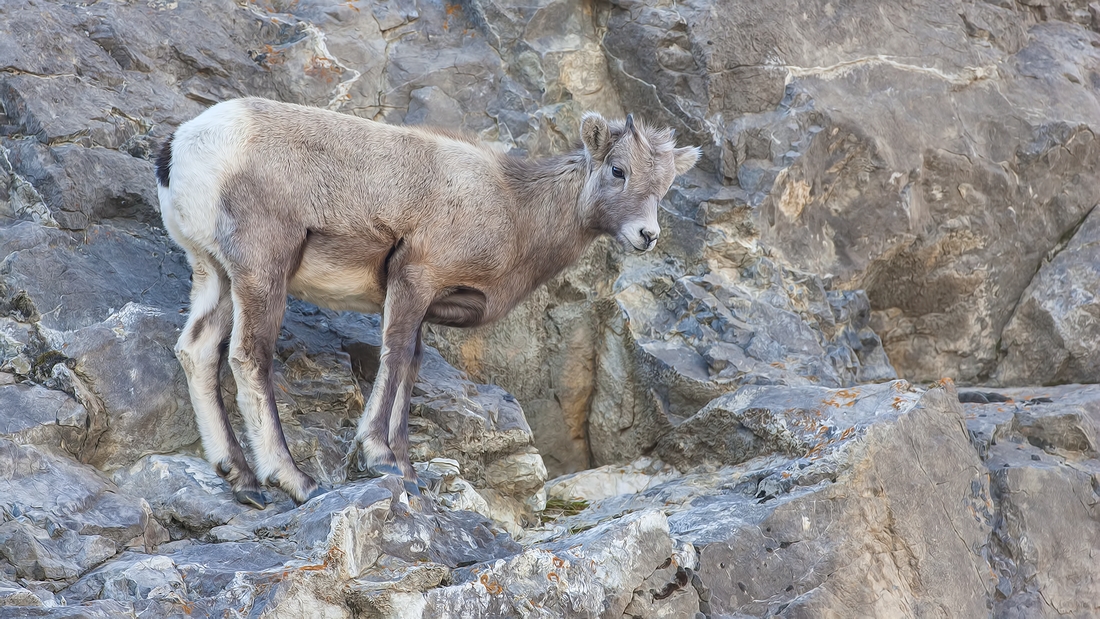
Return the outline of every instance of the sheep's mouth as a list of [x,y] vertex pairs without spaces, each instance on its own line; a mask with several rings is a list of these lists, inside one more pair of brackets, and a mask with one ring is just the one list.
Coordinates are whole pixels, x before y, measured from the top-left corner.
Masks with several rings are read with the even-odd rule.
[[632,250],[638,253],[644,253],[652,249],[656,242],[655,240],[647,245],[644,244],[640,245],[623,233],[615,234],[615,238],[624,250]]

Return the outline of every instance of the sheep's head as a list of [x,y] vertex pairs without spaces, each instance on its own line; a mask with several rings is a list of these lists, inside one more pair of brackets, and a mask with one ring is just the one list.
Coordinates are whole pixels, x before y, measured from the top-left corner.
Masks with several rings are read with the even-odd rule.
[[657,216],[659,202],[670,187],[675,177],[691,169],[699,158],[699,148],[691,146],[676,148],[672,129],[652,129],[628,116],[625,121],[609,122],[597,113],[589,112],[583,117],[581,125],[582,142],[591,164],[586,190],[592,226],[601,232],[614,236],[623,245],[640,252],[648,251],[654,247],[660,232]]

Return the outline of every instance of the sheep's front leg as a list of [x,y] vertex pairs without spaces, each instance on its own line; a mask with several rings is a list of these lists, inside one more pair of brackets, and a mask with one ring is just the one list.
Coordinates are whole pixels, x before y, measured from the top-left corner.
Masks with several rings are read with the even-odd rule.
[[419,365],[420,331],[424,316],[431,299],[431,291],[417,286],[417,269],[403,269],[396,272],[391,271],[383,314],[383,340],[379,370],[368,402],[358,427],[355,450],[349,459],[349,477],[355,477],[357,472],[376,477],[388,474],[403,476],[409,493],[417,494],[417,478],[408,457],[408,440],[407,417],[412,388]]
[[388,443],[396,458],[397,464],[401,470],[407,486],[418,487],[419,481],[416,472],[412,465],[409,453],[409,445],[408,422],[410,410],[412,391],[418,377],[423,353],[422,332],[422,327],[417,329],[413,357],[402,376],[401,381],[389,420]]
[[286,279],[275,275],[243,270],[232,274],[232,294],[234,313],[229,359],[237,386],[238,405],[246,425],[249,445],[261,480],[278,485],[300,504],[324,492],[314,479],[299,470],[290,453],[283,433],[274,396],[273,369],[274,350],[286,303]]

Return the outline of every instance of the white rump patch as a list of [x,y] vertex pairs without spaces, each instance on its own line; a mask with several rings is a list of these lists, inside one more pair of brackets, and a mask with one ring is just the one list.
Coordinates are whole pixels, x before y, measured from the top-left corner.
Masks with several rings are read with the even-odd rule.
[[174,135],[168,188],[158,188],[162,213],[167,229],[175,241],[186,248],[197,247],[209,250],[215,247],[214,232],[220,197],[225,180],[242,169],[247,139],[251,133],[251,123],[247,109],[241,100],[231,100],[213,106],[194,119],[181,125]]

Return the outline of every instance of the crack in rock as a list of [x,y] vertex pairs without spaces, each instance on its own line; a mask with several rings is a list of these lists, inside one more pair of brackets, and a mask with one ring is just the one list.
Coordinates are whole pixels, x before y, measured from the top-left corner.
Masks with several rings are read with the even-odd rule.
[[840,62],[829,66],[800,67],[792,65],[781,64],[760,66],[786,70],[788,74],[785,84],[790,84],[796,77],[817,77],[823,79],[837,79],[845,76],[857,67],[872,66],[885,66],[904,71],[918,73],[931,76],[958,86],[966,86],[979,81],[991,78],[996,75],[996,68],[992,66],[966,67],[958,74],[947,73],[937,68],[905,64],[885,55],[874,55]]

